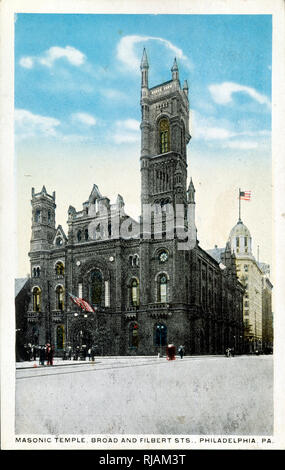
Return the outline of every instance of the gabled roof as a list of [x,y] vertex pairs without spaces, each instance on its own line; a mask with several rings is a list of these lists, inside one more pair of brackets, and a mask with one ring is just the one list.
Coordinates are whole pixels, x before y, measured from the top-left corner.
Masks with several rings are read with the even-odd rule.
[[19,278],[15,279],[15,298],[17,297],[20,292],[25,286],[29,280],[29,278]]

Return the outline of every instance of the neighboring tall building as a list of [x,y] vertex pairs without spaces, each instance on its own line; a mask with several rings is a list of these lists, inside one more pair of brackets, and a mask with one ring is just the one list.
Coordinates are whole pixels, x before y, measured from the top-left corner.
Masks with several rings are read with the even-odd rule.
[[[269,265],[257,262],[252,253],[252,239],[249,231],[240,218],[237,224],[233,227],[229,235],[228,242],[228,246],[230,250],[236,257],[236,263],[237,275],[245,290],[243,301],[243,313],[245,346],[245,351],[251,352],[272,348],[273,342],[273,330],[271,298],[272,285],[268,279],[269,271]],[[215,249],[207,251],[217,260],[222,260],[221,253],[224,251],[216,246]]]
[[[195,222],[195,189],[191,178],[187,191],[187,167],[186,146],[190,140],[188,88],[187,81],[181,88],[176,60],[172,66],[172,79],[152,88],[148,86],[148,60],[144,49],[141,65],[141,194],[142,216],[139,223],[125,214],[123,198],[119,194],[114,204],[100,192],[96,184],[80,212],[70,205],[68,212],[68,237],[60,226],[55,226],[55,193],[49,196],[44,186],[39,194],[32,190],[32,232],[30,253],[31,269],[31,300],[27,315],[29,322],[28,341],[33,330],[39,331],[38,341],[41,345],[50,340],[60,353],[66,346],[96,345],[100,354],[156,354],[169,343],[185,345],[186,354],[224,353],[226,346],[233,346],[239,352],[243,341],[242,306],[243,289],[237,278],[234,255],[226,251],[223,268],[198,245]],[[85,299],[96,308],[95,312],[82,313],[71,300],[69,293]],[[188,239],[181,250],[181,231],[188,231]],[[150,225],[145,225],[144,216],[151,205]],[[162,226],[156,216],[162,208]],[[171,220],[177,222],[171,236]]]

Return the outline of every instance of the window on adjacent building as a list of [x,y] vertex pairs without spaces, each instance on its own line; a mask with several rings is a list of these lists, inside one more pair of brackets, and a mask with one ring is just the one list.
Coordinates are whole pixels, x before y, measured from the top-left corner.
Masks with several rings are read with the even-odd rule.
[[240,246],[239,243],[239,237],[236,237],[236,247],[238,248]]
[[88,241],[89,236],[88,229],[85,229],[84,234],[85,240]]
[[77,241],[80,242],[82,238],[82,232],[80,229],[77,233]]
[[248,272],[248,265],[244,265],[244,271],[247,272]]
[[48,224],[51,224],[52,219],[51,216],[51,212],[52,211],[48,210]]

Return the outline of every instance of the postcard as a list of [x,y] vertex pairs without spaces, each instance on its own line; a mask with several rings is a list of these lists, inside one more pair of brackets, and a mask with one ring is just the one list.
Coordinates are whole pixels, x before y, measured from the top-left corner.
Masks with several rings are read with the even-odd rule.
[[[197,449],[284,449],[284,371],[281,366],[284,351],[284,194],[284,1],[251,1],[195,2],[89,1],[37,2],[1,1],[2,40],[1,63],[2,88],[1,245],[2,449],[91,449],[103,451],[101,464],[120,464],[135,468],[134,450],[145,450],[144,465],[183,463],[183,451]],[[111,451],[126,451],[126,456],[113,457]],[[163,451],[162,455],[152,457],[151,450]]]

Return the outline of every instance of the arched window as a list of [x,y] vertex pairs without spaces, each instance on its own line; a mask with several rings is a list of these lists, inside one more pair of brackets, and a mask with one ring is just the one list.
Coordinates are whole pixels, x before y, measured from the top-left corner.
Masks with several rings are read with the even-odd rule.
[[90,273],[90,299],[91,303],[97,305],[95,304],[100,305],[102,304],[103,296],[103,280],[101,271],[97,269],[96,269]]
[[159,275],[158,280],[158,302],[161,303],[166,303],[167,301],[167,282],[168,282],[166,274],[163,273]]
[[48,210],[48,224],[51,224],[51,219],[52,221],[51,216],[51,212],[52,211]]
[[165,324],[159,323],[155,325],[154,334],[154,345],[157,346],[166,346],[167,344],[167,328]]
[[57,275],[61,276],[64,275],[64,266],[62,262],[60,261],[56,263],[55,272],[56,270],[56,275]]
[[139,267],[139,255],[135,254],[133,258],[133,265]]
[[131,282],[131,305],[134,306],[138,306],[139,304],[139,283],[137,279],[133,279]]
[[57,286],[56,291],[56,309],[63,311],[64,309],[64,290],[62,286]]
[[63,349],[64,347],[64,325],[58,325],[56,331],[56,341],[57,349]]
[[33,310],[37,312],[40,312],[41,310],[41,289],[37,287],[34,287],[33,292]]
[[41,213],[40,209],[36,209],[35,214],[35,219],[34,217],[35,222],[38,222],[36,223],[40,222],[41,218]]
[[159,135],[160,149],[160,153],[165,153],[169,151],[170,149],[170,134],[169,121],[166,119],[162,119],[159,123]]
[[88,241],[89,235],[87,227],[84,232],[84,236],[86,241]]
[[138,330],[138,324],[136,323],[131,323],[129,329],[129,347],[132,348],[137,348],[138,346],[139,339]]
[[36,277],[40,277],[40,267],[37,267],[36,270]]
[[77,233],[77,241],[80,242],[82,238],[82,232],[80,229]]
[[33,269],[33,277],[36,277],[37,275],[37,271],[35,267]]

